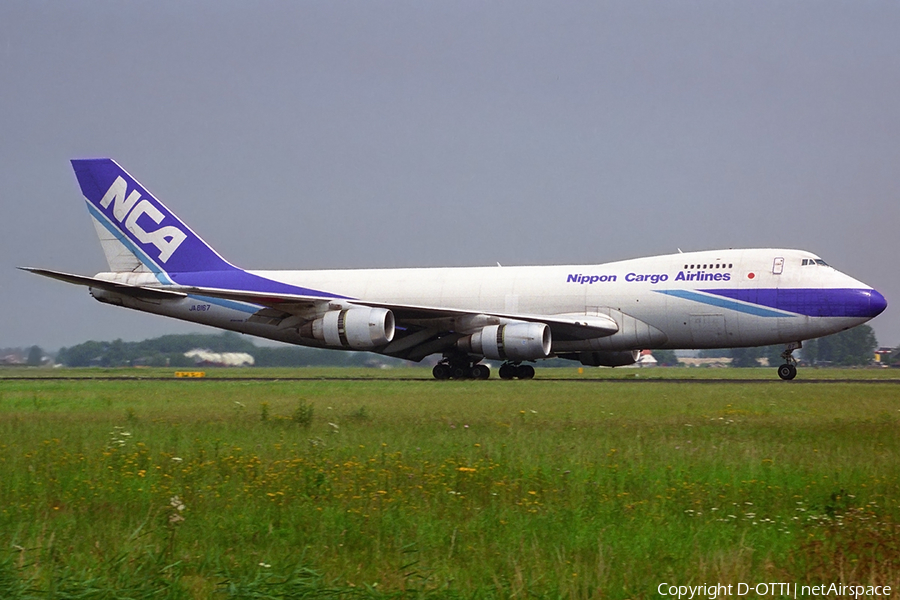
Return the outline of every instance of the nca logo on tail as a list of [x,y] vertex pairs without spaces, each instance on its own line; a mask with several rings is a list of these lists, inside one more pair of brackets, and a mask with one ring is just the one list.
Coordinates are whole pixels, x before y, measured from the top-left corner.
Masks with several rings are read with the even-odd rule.
[[136,189],[127,195],[127,182],[119,175],[100,201],[100,205],[106,210],[112,203],[114,217],[143,244],[152,244],[160,250],[159,261],[165,263],[186,238],[186,234],[175,226],[165,226],[149,232],[144,229],[138,224],[138,219],[145,214],[157,224],[161,223],[164,217],[162,213],[146,199],[141,199],[140,194]]

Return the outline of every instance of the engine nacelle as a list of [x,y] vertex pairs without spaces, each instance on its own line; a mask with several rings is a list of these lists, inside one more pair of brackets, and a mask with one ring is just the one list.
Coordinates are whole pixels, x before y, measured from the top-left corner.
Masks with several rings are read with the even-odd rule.
[[324,316],[301,327],[299,332],[302,337],[312,338],[323,342],[330,347],[366,350],[387,344],[392,341],[395,331],[395,321],[393,313],[389,310],[381,308],[355,307],[348,309],[328,312]]
[[578,359],[584,366],[601,366],[610,367],[625,366],[633,364],[637,361],[640,355],[640,351],[636,350],[632,351],[585,351],[578,353]]
[[545,358],[550,354],[551,346],[551,335],[550,328],[544,323],[514,323],[508,324],[486,326],[477,332],[458,341],[456,346],[463,351],[483,356],[489,359],[519,361],[540,359]]

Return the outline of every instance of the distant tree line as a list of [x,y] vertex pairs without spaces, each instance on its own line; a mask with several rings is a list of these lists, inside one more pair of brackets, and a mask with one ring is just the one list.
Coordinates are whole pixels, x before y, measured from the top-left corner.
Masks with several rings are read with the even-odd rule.
[[[874,332],[870,326],[866,324],[835,334],[821,338],[804,341],[802,349],[795,351],[794,356],[800,358],[804,364],[819,366],[866,366],[873,362],[878,345]],[[781,354],[785,349],[784,345],[768,346],[705,351],[701,355],[709,357],[728,357],[732,358],[731,367],[757,367],[761,365],[760,359],[767,359],[769,365],[783,364]]]
[[137,342],[111,341],[91,341],[59,350],[56,359],[57,363],[71,367],[107,367],[140,366],[189,368],[195,365],[194,360],[184,356],[185,352],[195,349],[205,349],[214,352],[238,352],[250,354],[258,367],[345,366],[371,366],[381,364],[407,364],[406,361],[362,352],[349,352],[294,346],[272,346],[258,347],[248,338],[233,332],[224,332],[220,334],[197,334],[169,335]]
[[864,366],[872,363],[878,344],[875,334],[870,325],[863,325],[829,336],[804,342],[802,353],[803,359],[815,365],[858,366]]
[[[138,342],[110,341],[91,341],[59,350],[55,362],[66,366],[81,367],[157,366],[186,367],[194,366],[194,360],[183,356],[186,351],[199,348],[217,352],[244,352],[254,357],[256,367],[339,366],[374,366],[380,364],[410,364],[405,361],[364,352],[350,352],[294,346],[256,346],[251,339],[233,332],[224,332],[220,334],[197,334],[167,335]],[[871,364],[878,345],[874,332],[870,326],[862,325],[837,334],[804,342],[802,349],[796,352],[805,364],[822,366],[863,366]],[[731,357],[733,367],[761,367],[760,359],[767,359],[770,365],[782,364],[783,345],[761,347],[708,350],[700,352],[703,357]],[[679,362],[673,350],[654,350],[653,354],[660,366],[677,366]],[[33,345],[28,354],[27,365],[40,365],[43,352],[39,347]],[[900,365],[900,347],[888,359],[889,364]],[[565,361],[549,361],[546,366],[571,366]]]

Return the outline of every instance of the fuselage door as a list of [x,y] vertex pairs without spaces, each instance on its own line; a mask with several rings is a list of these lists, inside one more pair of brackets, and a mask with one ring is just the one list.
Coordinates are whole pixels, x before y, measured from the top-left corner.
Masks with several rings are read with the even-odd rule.
[[692,314],[690,317],[690,323],[692,342],[695,348],[700,348],[723,347],[728,337],[726,329],[725,318],[723,314]]
[[784,266],[785,259],[782,257],[776,257],[774,260],[772,273],[776,275],[782,274]]

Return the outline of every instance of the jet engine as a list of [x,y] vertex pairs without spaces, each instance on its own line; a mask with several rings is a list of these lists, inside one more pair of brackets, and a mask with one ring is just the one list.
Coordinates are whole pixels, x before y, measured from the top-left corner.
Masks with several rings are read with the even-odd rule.
[[387,344],[392,341],[395,331],[395,321],[393,313],[389,310],[381,308],[355,307],[346,309],[328,312],[324,316],[302,326],[299,332],[302,337],[315,339],[323,342],[330,347],[366,350]]
[[584,351],[577,354],[577,358],[584,366],[600,366],[613,367],[630,365],[635,363],[638,359],[641,351],[635,350],[633,351]]
[[483,356],[491,359],[516,361],[540,359],[545,358],[550,354],[551,346],[551,330],[545,323],[513,323],[507,324],[486,326],[475,333],[462,339],[457,342],[457,347],[466,352]]

